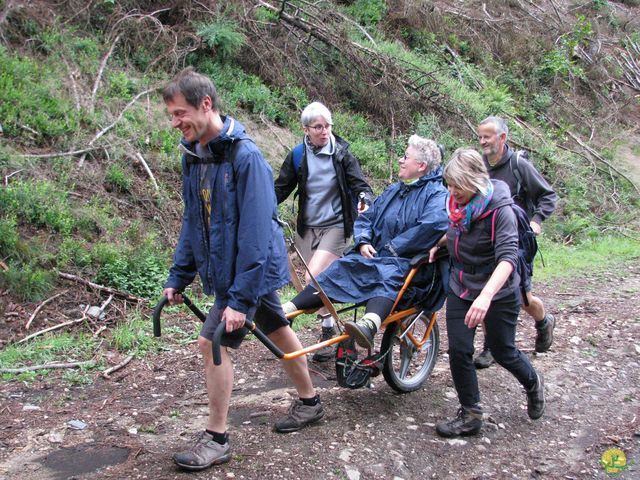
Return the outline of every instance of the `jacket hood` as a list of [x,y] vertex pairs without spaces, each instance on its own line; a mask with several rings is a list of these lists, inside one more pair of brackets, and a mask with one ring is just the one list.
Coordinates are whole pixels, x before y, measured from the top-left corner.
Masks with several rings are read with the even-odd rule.
[[493,195],[488,207],[491,209],[495,209],[503,206],[508,205],[513,203],[509,187],[506,183],[500,180],[492,179],[491,182],[494,188]]
[[409,189],[414,188],[418,188],[422,186],[426,183],[432,181],[438,181],[442,182],[443,166],[438,166],[433,170],[419,178],[415,181],[411,183],[400,182],[404,187]]
[[[247,134],[244,126],[240,122],[229,116],[221,116],[223,123],[223,127],[220,134],[209,142],[208,146],[211,151],[215,153],[227,143],[250,138]],[[195,142],[190,142],[183,138],[182,138],[180,144],[192,152],[195,152]]]
[[502,156],[500,160],[494,165],[490,165],[490,164],[486,155],[482,156],[484,162],[486,166],[489,171],[498,169],[508,162],[513,152],[513,151],[508,144],[504,144],[504,151]]

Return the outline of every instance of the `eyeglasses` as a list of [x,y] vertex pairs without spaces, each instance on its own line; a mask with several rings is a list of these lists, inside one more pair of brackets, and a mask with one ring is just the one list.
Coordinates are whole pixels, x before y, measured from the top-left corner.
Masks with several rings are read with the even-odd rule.
[[332,126],[330,124],[324,125],[319,124],[317,125],[310,125],[306,127],[310,129],[317,133],[321,133],[323,130],[327,130],[327,131],[331,130]]

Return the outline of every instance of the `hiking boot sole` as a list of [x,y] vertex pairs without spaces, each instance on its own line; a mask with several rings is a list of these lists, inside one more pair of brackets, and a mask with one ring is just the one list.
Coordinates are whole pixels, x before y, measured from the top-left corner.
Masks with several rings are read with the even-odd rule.
[[290,433],[301,430],[303,428],[309,425],[316,423],[323,418],[324,414],[324,412],[322,412],[318,417],[308,421],[299,426],[279,428],[278,427],[274,425],[274,430],[278,433]]
[[459,433],[441,431],[436,426],[436,431],[439,436],[446,438],[452,438],[460,436],[472,436],[476,435],[480,432],[482,428],[482,424],[476,428],[471,429],[462,431]]
[[206,469],[212,466],[218,465],[226,463],[230,461],[232,457],[231,453],[228,453],[221,457],[220,457],[205,465],[193,465],[185,464],[178,462],[174,457],[174,462],[181,468],[188,471],[198,471]]
[[345,332],[352,338],[353,338],[358,345],[363,348],[372,349],[373,347],[373,342],[355,325],[351,323],[345,323]]

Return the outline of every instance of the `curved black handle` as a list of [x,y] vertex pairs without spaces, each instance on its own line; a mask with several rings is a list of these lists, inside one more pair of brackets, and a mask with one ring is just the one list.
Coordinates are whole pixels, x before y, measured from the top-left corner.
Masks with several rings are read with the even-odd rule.
[[160,316],[161,312],[164,307],[169,301],[167,297],[163,296],[159,302],[154,308],[152,317],[153,321],[153,331],[154,337],[161,337],[161,329]]
[[[160,316],[163,309],[169,302],[167,296],[163,296],[158,303],[154,308],[152,316],[153,322],[153,333],[155,337],[161,337],[161,327]],[[181,294],[184,302],[191,311],[204,323],[206,319],[206,315],[183,293],[179,292],[175,292]]]
[[[261,343],[263,343],[276,357],[281,359],[285,356],[284,352],[271,341],[252,321],[245,319],[245,327],[255,335]],[[214,365],[218,366],[222,363],[220,350],[222,337],[226,330],[226,321],[222,320],[215,330],[212,341],[212,345],[213,361]]]

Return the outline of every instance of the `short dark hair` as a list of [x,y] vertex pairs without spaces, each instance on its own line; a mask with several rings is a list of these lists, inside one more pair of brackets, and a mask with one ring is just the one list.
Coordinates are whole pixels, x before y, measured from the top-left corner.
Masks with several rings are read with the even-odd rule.
[[215,87],[211,79],[208,77],[195,71],[194,67],[187,67],[176,75],[171,81],[163,90],[163,98],[165,102],[171,101],[177,94],[183,94],[187,103],[198,109],[206,95],[211,98],[213,110],[220,111],[221,103]]

